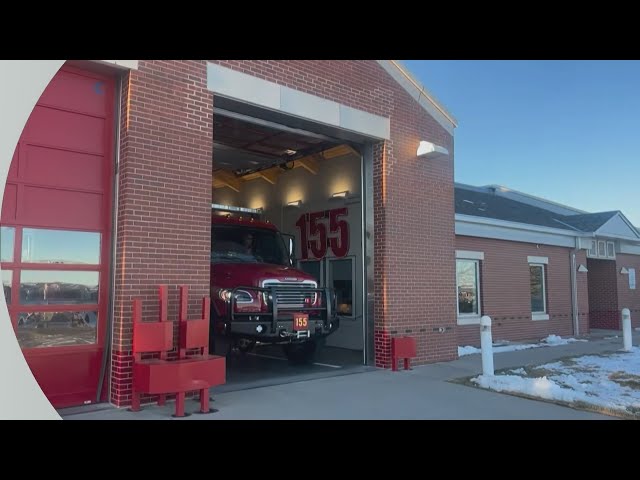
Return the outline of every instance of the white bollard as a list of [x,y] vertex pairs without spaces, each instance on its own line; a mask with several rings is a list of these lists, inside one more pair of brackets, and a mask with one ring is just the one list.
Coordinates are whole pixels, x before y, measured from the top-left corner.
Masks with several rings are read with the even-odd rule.
[[624,351],[631,351],[632,347],[632,336],[631,319],[630,310],[627,308],[622,308],[622,321],[623,337]]
[[482,316],[480,321],[481,329],[481,345],[482,357],[483,375],[490,376],[494,376],[493,351],[492,343],[491,320],[490,316]]

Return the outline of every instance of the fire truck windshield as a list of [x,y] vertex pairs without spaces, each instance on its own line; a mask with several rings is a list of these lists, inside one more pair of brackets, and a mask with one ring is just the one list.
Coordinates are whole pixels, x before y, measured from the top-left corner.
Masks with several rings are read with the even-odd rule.
[[289,257],[282,237],[279,232],[272,230],[240,226],[212,225],[211,259],[212,263],[264,263],[278,265],[289,265]]

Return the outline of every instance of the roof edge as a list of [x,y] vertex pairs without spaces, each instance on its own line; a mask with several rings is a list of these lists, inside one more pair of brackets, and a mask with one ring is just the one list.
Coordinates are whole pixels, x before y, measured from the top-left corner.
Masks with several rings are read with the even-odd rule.
[[532,199],[562,208],[576,212],[576,214],[589,214],[591,213],[568,205],[567,205],[551,200],[531,194],[514,189],[501,185],[496,184],[492,184],[480,188],[494,188],[504,192],[512,192]]
[[525,223],[509,221],[471,215],[455,213],[455,221],[489,225],[534,232],[539,232],[566,236],[575,237],[593,237],[590,233],[572,230],[548,227]]
[[[626,217],[621,211],[617,210],[614,215],[610,218],[596,230],[596,234],[606,226],[610,222],[615,218],[618,217],[625,223],[636,236],[636,239],[640,239],[640,233]],[[608,212],[601,212],[604,213],[610,213]]]
[[[434,95],[427,90],[400,61],[396,60],[376,60],[392,77],[401,86],[438,122],[451,133],[453,129],[459,126],[455,118]],[[445,121],[448,125],[443,124]]]

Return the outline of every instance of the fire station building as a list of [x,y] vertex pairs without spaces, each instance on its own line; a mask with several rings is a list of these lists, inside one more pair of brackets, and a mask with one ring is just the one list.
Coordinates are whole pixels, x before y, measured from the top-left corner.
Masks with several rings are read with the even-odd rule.
[[413,336],[418,347],[414,365],[456,359],[458,345],[479,344],[479,316],[490,315],[494,321],[494,339],[523,340],[549,335],[587,335],[590,328],[619,328],[619,310],[630,307],[636,327],[640,306],[634,277],[640,265],[640,235],[621,212],[589,213],[499,186],[481,187],[454,184],[454,117],[397,61],[219,61],[215,60],[125,61],[68,61],[49,83],[30,116],[15,149],[4,192],[1,216],[1,275],[10,318],[28,365],[55,408],[105,402],[124,407],[132,402],[132,303],[141,298],[143,320],[158,319],[158,287],[168,286],[168,318],[178,318],[178,286],[189,286],[188,316],[199,317],[202,297],[216,295],[211,289],[211,265],[219,244],[212,232],[212,216],[223,212],[254,216],[294,239],[295,267],[336,292],[340,327],[329,337],[317,363],[291,366],[269,345],[227,354],[227,388],[239,388],[298,375],[329,375],[333,372],[391,366],[391,338]]

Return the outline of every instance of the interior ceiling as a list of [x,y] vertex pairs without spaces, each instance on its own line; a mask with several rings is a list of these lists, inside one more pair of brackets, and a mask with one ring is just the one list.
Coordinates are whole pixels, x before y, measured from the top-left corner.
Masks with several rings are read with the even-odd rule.
[[327,150],[337,144],[320,138],[305,136],[267,126],[250,123],[239,119],[219,115],[215,115],[213,128],[214,146],[214,169],[221,169],[230,170],[237,174],[242,174],[263,169]]

